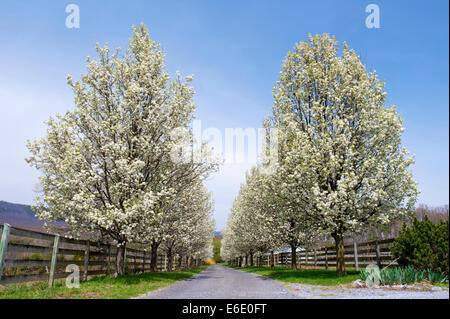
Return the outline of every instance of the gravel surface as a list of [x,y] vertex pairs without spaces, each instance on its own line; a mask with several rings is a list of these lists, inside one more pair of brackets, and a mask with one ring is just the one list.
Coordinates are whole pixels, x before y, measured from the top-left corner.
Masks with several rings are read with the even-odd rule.
[[265,277],[232,269],[218,265],[214,265],[209,267],[201,273],[183,281],[178,282],[168,287],[154,291],[139,297],[145,299],[289,299],[296,298],[295,294],[289,291],[281,283]]
[[449,299],[449,290],[445,288],[434,288],[440,290],[428,291],[415,291],[412,289],[405,290],[405,289],[400,290],[381,288],[373,289],[375,288],[350,288],[342,287],[324,286],[290,283],[286,283],[287,287],[296,294],[297,298],[308,299]]
[[178,282],[168,287],[151,292],[137,298],[150,299],[326,299],[445,299],[449,299],[449,290],[446,288],[434,288],[439,290],[429,291],[399,290],[388,289],[350,288],[344,287],[324,286],[290,283],[283,283],[261,276],[254,274],[232,269],[218,265],[214,265],[206,269],[205,271],[186,280]]

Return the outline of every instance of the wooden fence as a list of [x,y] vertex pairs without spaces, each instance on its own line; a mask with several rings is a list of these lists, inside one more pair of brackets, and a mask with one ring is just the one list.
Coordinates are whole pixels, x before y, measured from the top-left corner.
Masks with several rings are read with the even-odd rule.
[[[365,267],[371,264],[376,264],[380,268],[389,265],[397,265],[391,254],[390,249],[394,240],[392,237],[391,239],[369,241],[344,245],[344,258],[346,267],[354,267],[357,271],[361,267]],[[297,265],[300,266],[319,268],[323,268],[336,267],[336,250],[334,246],[329,246],[316,249],[297,251]],[[274,265],[291,265],[291,252],[274,253]],[[271,254],[265,254],[254,258],[254,265],[265,266],[270,266]],[[240,264],[237,258],[230,262],[235,265]],[[242,265],[245,265],[245,258],[242,258]],[[247,257],[247,264],[251,261]]]
[[[80,272],[80,280],[86,280],[91,276],[106,274],[111,274],[115,268],[115,259],[117,248],[113,245],[85,240],[80,240],[23,229],[4,224],[0,226],[1,239],[0,244],[0,285],[6,284],[48,280],[50,288],[56,278],[65,278],[73,272],[65,270],[68,265],[78,265]],[[126,248],[124,261],[126,273],[138,273],[150,270],[151,255],[149,250],[130,249]],[[201,262],[188,257],[176,257],[173,262],[173,270],[182,269],[193,264],[197,265]],[[157,271],[167,271],[167,256],[159,254],[157,261]]]

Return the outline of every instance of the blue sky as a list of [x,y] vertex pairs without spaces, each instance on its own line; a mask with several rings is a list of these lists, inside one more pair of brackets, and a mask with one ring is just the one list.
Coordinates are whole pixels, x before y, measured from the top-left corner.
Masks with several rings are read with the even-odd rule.
[[[132,25],[144,22],[149,28],[151,37],[161,44],[166,54],[167,68],[172,76],[179,69],[183,75],[194,74],[195,100],[198,107],[197,116],[202,122],[202,128],[258,128],[272,108],[272,88],[279,75],[282,59],[295,43],[306,39],[308,34],[331,33],[340,41],[345,41],[358,52],[370,71],[375,69],[386,82],[389,104],[396,104],[403,117],[406,130],[402,142],[417,158],[412,172],[418,181],[421,193],[419,202],[435,206],[449,203],[449,90],[449,33],[448,1],[201,1],[15,1],[3,0],[0,9],[0,200],[32,204],[38,173],[23,160],[27,155],[26,140],[39,138],[45,134],[44,120],[58,112],[62,113],[73,107],[73,95],[66,83],[66,75],[70,74],[76,78],[85,72],[85,56],[94,56],[94,44],[108,42],[111,47],[126,47]],[[250,164],[230,164],[225,166],[206,183],[214,195],[217,229],[223,228],[233,200]],[[369,29],[365,26],[366,6],[372,3],[379,5],[381,29]],[[65,8],[72,2],[80,7],[80,29],[68,29],[65,25],[66,15]]]

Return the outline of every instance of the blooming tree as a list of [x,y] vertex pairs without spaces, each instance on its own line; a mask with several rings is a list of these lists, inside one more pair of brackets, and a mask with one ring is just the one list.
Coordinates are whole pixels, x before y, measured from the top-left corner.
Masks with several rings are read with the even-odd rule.
[[70,225],[74,236],[90,231],[99,232],[117,242],[116,270],[118,274],[123,273],[123,261],[125,245],[130,242],[143,243],[160,242],[162,225],[165,220],[166,207],[192,182],[205,177],[217,166],[214,162],[178,162],[172,155],[181,137],[174,136],[173,131],[178,128],[183,128],[188,132],[195,108],[192,99],[194,92],[190,84],[192,77],[182,78],[179,74],[172,81],[164,67],[164,56],[157,43],[151,40],[145,26],[133,27],[134,33],[124,54],[118,49],[114,53],[106,46],[97,48],[98,60],[87,59],[88,73],[82,76],[80,81],[74,81],[69,75],[68,82],[75,94],[75,109],[47,120],[47,135],[39,141],[27,142],[31,155],[26,160],[42,172],[40,179],[42,191],[37,200],[36,208],[39,218],[48,221],[61,219]]
[[224,236],[222,245],[225,256],[229,259],[234,257],[243,255],[250,258],[248,263],[253,267],[255,253],[262,254],[271,251],[273,256],[273,250],[277,248],[281,245],[280,237],[282,233],[283,228],[278,215],[274,213],[273,206],[269,202],[271,197],[264,193],[264,175],[261,171],[260,167],[254,166],[246,175],[246,183],[241,186],[239,193],[234,202],[228,222],[224,232]]
[[266,204],[276,216],[278,228],[278,240],[285,245],[288,245],[291,249],[291,269],[297,269],[297,248],[302,247],[306,247],[314,244],[317,239],[321,234],[321,228],[317,227],[312,222],[308,215],[309,203],[301,201],[297,195],[291,188],[298,187],[298,180],[291,180],[289,167],[283,165],[284,161],[280,161],[274,174],[266,176],[263,186],[266,193],[270,194],[270,199]]
[[394,106],[385,108],[386,94],[383,83],[374,72],[367,72],[358,55],[344,43],[341,52],[336,40],[328,35],[309,36],[309,42],[302,41],[288,54],[282,65],[281,76],[274,88],[274,104],[270,124],[281,131],[279,138],[280,163],[277,174],[281,176],[278,190],[292,206],[296,203],[314,228],[328,232],[335,239],[337,258],[337,273],[345,273],[343,237],[367,224],[382,224],[412,212],[418,192],[409,167],[414,160],[401,145],[400,137],[404,130],[401,119]]
[[214,222],[211,216],[213,208],[213,202],[210,194],[203,185],[200,179],[179,195],[176,200],[172,201],[165,216],[165,221],[162,228],[163,238],[161,243],[162,249],[166,254],[168,259],[168,270],[172,271],[174,259],[178,254],[180,261],[182,257],[209,258],[214,227]]

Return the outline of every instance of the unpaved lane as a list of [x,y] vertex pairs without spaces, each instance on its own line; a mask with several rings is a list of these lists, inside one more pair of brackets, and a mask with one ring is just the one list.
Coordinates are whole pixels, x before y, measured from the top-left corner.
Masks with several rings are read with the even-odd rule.
[[284,283],[284,285],[277,281],[262,276],[225,267],[219,265],[215,265],[206,269],[205,271],[186,280],[178,282],[168,287],[151,292],[137,298],[152,299],[345,299],[349,298],[354,299],[449,299],[449,289],[445,288],[438,291],[397,291],[386,289],[364,289],[330,286],[323,286],[292,283]]
[[205,271],[186,280],[178,282],[168,287],[148,293],[140,298],[149,299],[247,299],[285,299],[298,298],[295,294],[289,291],[280,283],[271,279],[257,275],[224,267],[220,265],[209,266]]
[[297,298],[304,299],[449,299],[449,292],[448,288],[436,288],[439,290],[431,291],[398,290],[383,288],[374,289],[362,288],[354,288],[330,286],[311,285],[294,283],[287,283],[286,285],[296,294]]

